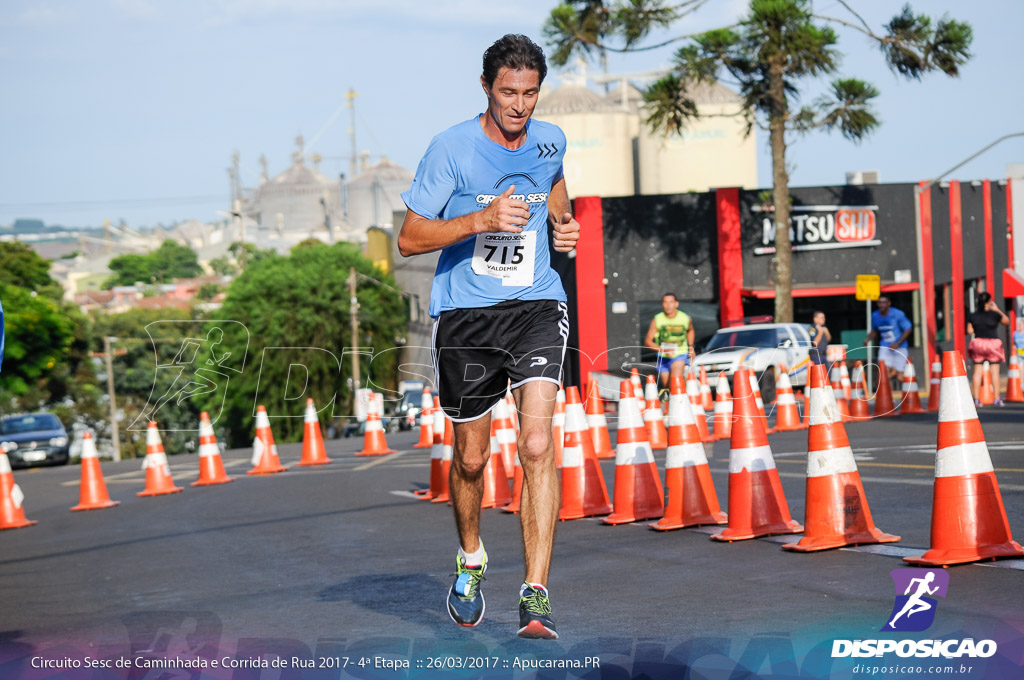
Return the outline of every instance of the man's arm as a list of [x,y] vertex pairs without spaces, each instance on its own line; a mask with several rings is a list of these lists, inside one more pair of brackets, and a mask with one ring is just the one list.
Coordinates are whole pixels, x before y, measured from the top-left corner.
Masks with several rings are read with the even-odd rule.
[[570,211],[570,205],[564,176],[555,182],[549,193],[547,202],[548,210],[548,218],[553,228],[554,249],[559,252],[569,252],[574,249],[580,236],[580,227],[578,223],[573,217]]
[[645,347],[656,350],[660,352],[660,345],[655,344],[654,340],[657,333],[657,328],[654,319],[652,319],[644,342]]
[[398,249],[403,257],[436,251],[462,241],[476,234],[487,232],[521,232],[529,220],[529,206],[523,201],[510,198],[516,186],[511,185],[502,194],[482,210],[449,220],[431,220],[408,209],[398,237]]
[[903,330],[902,334],[897,339],[894,343],[890,344],[890,349],[898,349],[901,344],[908,338],[912,331],[913,327],[912,323],[904,316],[899,325]]
[[695,329],[691,320],[689,328],[687,332],[687,337],[688,351],[691,355],[695,354],[694,344],[695,338]]

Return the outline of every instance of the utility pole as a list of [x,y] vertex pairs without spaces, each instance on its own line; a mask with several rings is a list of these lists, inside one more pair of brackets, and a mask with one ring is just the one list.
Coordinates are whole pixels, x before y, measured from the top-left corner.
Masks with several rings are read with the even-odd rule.
[[119,434],[119,429],[117,419],[117,409],[116,405],[112,359],[112,351],[111,344],[116,338],[105,336],[103,337],[109,402],[110,406],[109,413],[112,435],[113,461],[121,461]]
[[356,288],[357,280],[355,267],[350,267],[350,273],[348,281],[350,294],[350,313],[351,333],[353,349],[352,355],[353,377],[353,401],[360,384],[359,337],[359,332],[358,313],[359,305],[356,293]]
[[347,92],[346,96],[350,115],[350,125],[348,130],[350,137],[350,152],[349,175],[348,180],[350,181],[355,178],[357,167],[357,154],[355,128],[355,122],[354,101],[357,96],[356,92],[350,88]]

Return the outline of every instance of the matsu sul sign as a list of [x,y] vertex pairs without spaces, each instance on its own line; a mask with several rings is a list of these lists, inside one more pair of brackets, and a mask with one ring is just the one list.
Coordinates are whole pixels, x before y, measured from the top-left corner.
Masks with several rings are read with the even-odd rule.
[[[876,237],[876,214],[878,206],[805,205],[791,208],[790,225],[790,238],[794,251],[823,250],[882,245]],[[776,249],[774,245],[776,229],[772,209],[755,206],[752,211],[764,214],[762,218],[762,246],[753,249],[755,255],[774,254]]]

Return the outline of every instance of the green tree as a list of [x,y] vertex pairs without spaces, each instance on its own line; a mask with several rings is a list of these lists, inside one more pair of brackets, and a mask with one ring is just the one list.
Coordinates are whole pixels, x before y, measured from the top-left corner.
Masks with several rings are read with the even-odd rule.
[[[317,242],[304,242],[294,248],[288,258],[269,253],[254,261],[232,283],[217,318],[239,321],[244,327],[234,324],[218,324],[224,335],[219,350],[231,352],[231,357],[242,357],[248,351],[250,359],[242,375],[233,377],[221,421],[228,429],[228,440],[232,446],[251,445],[254,429],[254,410],[257,402],[266,405],[271,416],[290,415],[272,420],[276,440],[295,441],[302,437],[304,397],[313,397],[321,408],[333,399],[343,407],[351,394],[346,378],[352,374],[348,358],[338,367],[344,347],[373,347],[375,357],[364,356],[361,361],[362,385],[373,384],[378,388],[395,386],[397,364],[396,339],[405,334],[407,307],[395,288],[395,281],[372,265],[354,244],[338,243],[330,246]],[[361,274],[358,290],[360,338],[352,342],[349,320],[350,297],[347,281],[351,266]]]
[[63,290],[59,284],[49,274],[51,263],[29,246],[19,241],[0,242],[0,283],[16,286],[56,300],[61,300]]
[[676,54],[673,72],[653,84],[645,94],[649,126],[666,134],[679,132],[700,113],[689,92],[697,84],[713,82],[725,74],[738,84],[749,132],[759,122],[767,125],[772,156],[774,218],[776,223],[775,316],[778,321],[793,321],[790,222],[790,200],[786,159],[787,134],[837,130],[845,137],[857,143],[879,125],[871,105],[878,92],[872,85],[854,78],[835,78],[826,93],[808,105],[799,107],[801,89],[813,79],[838,74],[841,56],[834,25],[848,26],[875,41],[893,72],[915,80],[934,70],[955,77],[971,55],[972,30],[969,24],[944,17],[937,21],[912,11],[908,4],[884,26],[874,29],[844,0],[836,0],[848,14],[847,18],[816,14],[809,0],[751,0],[748,13],[733,25],[693,35],[680,36],[656,45],[642,45],[652,30],[671,26],[679,17],[704,5],[703,0],[685,0],[677,5],[664,0],[621,0],[615,3],[576,0],[554,7],[543,31],[554,51],[553,62],[562,66],[574,53],[587,57],[595,51],[631,52],[683,42]]
[[8,284],[0,284],[0,296],[5,310],[5,354],[0,381],[0,390],[6,392],[9,401],[12,396],[24,399],[23,403],[31,406],[45,402],[49,396],[45,384],[48,378],[66,362],[71,349],[74,331],[74,325],[56,301],[34,291]]
[[236,273],[238,269],[226,256],[219,257],[209,261],[209,265],[214,272],[222,276]]
[[196,254],[191,248],[167,239],[158,249],[145,255],[131,254],[119,256],[112,259],[108,266],[115,274],[105,282],[105,287],[109,288],[121,285],[128,286],[140,281],[144,283],[166,283],[178,278],[189,278],[199,276],[204,272],[198,262]]
[[[175,362],[177,354],[188,354],[187,339],[204,337],[204,319],[199,312],[174,308],[148,309],[138,308],[119,314],[93,313],[89,342],[95,352],[103,352],[103,337],[112,337],[114,384],[118,410],[124,415],[119,428],[122,457],[142,457],[146,450],[146,423],[151,418],[158,422],[166,452],[171,455],[194,450],[201,406],[196,399],[187,398],[187,388],[197,362],[187,363],[191,355],[181,361]],[[185,398],[180,398],[182,388],[186,388]],[[107,391],[104,380],[102,391]]]

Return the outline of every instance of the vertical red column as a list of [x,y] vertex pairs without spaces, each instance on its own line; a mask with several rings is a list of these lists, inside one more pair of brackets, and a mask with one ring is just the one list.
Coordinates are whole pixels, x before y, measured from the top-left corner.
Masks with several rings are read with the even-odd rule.
[[[1012,180],[1008,179],[1006,183],[1007,246],[1008,250],[1008,268],[1015,271],[1018,271],[1015,255],[1013,235],[1013,226]],[[1013,335],[1017,328],[1017,322],[1015,317],[1016,309],[1016,301],[1009,306],[1008,315],[1010,320],[1009,333],[1010,339],[1009,346],[1011,351],[1014,351]],[[1004,285],[1004,296],[1006,295],[1005,284]]]
[[952,279],[952,305],[954,344],[955,350],[966,357],[965,346],[966,323],[965,317],[963,252],[962,229],[961,200],[960,182],[951,180],[949,188],[950,238],[950,244]]
[[991,187],[990,180],[984,180],[983,185],[983,200],[984,206],[983,210],[984,218],[985,241],[986,277],[985,290],[995,297],[994,255],[993,250],[991,193]]
[[[919,196],[919,206],[921,225],[921,245],[923,270],[921,274],[923,302],[925,312],[924,316],[925,336],[930,352],[934,350],[936,337],[936,323],[933,244],[931,197],[930,187],[922,190]],[[921,185],[928,184],[921,181]],[[929,372],[931,367],[926,367]]]
[[575,216],[581,227],[581,236],[576,249],[577,323],[580,351],[580,364],[581,380],[586,381],[587,374],[593,370],[607,370],[607,330],[603,233],[603,215],[600,197],[580,197],[575,199]]
[[718,270],[721,323],[724,327],[729,321],[743,318],[742,288],[743,282],[743,267],[739,210],[739,188],[734,188],[716,189],[716,199],[718,250]]

